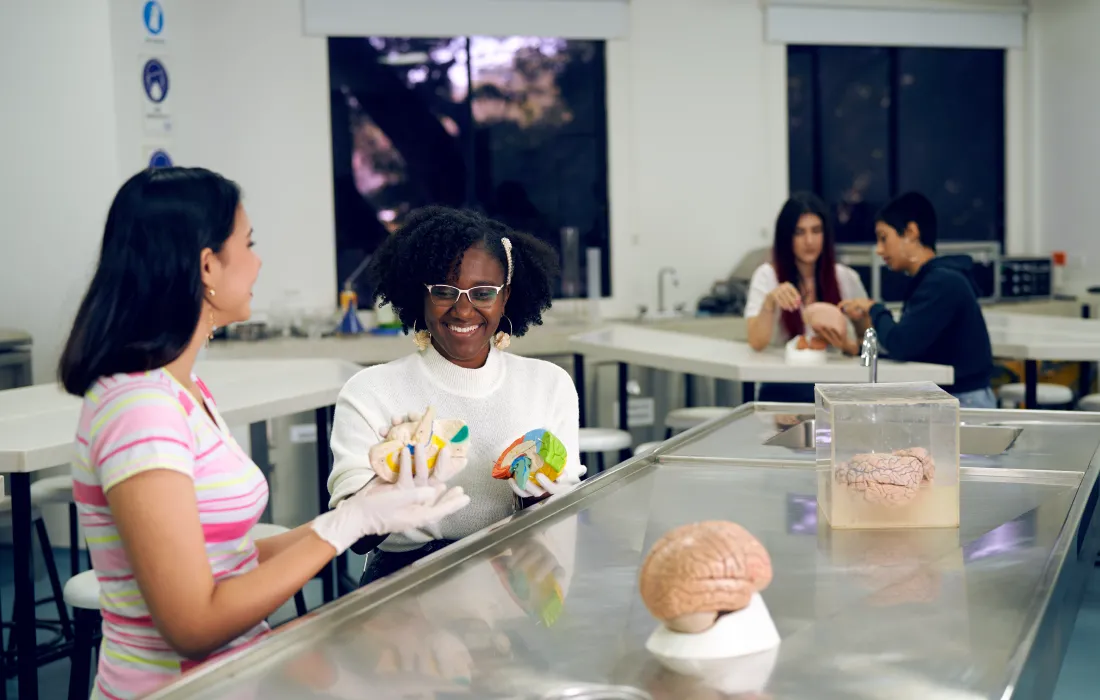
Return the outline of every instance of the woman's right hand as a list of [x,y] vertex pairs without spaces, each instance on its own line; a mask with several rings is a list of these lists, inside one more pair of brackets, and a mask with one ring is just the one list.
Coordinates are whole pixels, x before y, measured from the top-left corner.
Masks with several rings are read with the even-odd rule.
[[335,509],[319,516],[312,523],[313,531],[341,554],[363,537],[423,528],[437,522],[466,506],[471,501],[460,487],[447,488],[440,482],[428,483],[426,466],[419,465],[418,474],[414,476],[411,456],[407,447],[402,449],[399,460],[399,476],[397,482],[390,484],[374,479],[360,491],[340,502]]
[[800,294],[795,286],[788,282],[784,282],[777,287],[768,294],[768,298],[772,304],[777,306],[783,311],[792,311],[801,307],[802,303],[802,299]]
[[[464,469],[467,465],[467,458],[455,456],[449,445],[445,445],[439,452],[435,461],[434,468],[430,470],[431,483],[439,482],[444,483]],[[418,422],[423,418],[423,413],[411,412],[405,415],[394,416],[391,420],[392,425],[383,427],[379,432],[379,437],[386,439],[394,427],[405,423]],[[425,460],[420,459],[422,454],[419,450],[415,460],[414,479],[417,484],[428,484],[429,470]]]

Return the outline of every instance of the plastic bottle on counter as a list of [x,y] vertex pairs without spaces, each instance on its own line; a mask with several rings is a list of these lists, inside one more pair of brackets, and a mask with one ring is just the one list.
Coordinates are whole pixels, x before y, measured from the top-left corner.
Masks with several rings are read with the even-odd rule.
[[1067,256],[1064,251],[1054,251],[1052,254],[1052,278],[1051,283],[1053,295],[1063,295],[1066,291],[1066,286],[1065,281]]

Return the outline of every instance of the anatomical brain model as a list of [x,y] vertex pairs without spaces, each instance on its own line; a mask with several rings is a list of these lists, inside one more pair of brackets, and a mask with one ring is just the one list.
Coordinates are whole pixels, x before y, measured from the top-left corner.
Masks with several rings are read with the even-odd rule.
[[903,505],[914,499],[923,484],[931,483],[935,474],[934,461],[924,448],[908,448],[885,453],[857,454],[850,460],[837,466],[834,473],[835,481],[850,490],[861,494],[866,501],[884,505]]
[[455,475],[435,473],[436,458],[443,447],[449,445],[452,457],[458,458],[451,463],[464,465],[469,441],[469,429],[463,421],[455,419],[435,420],[435,409],[429,406],[420,420],[404,422],[393,427],[386,436],[386,441],[373,446],[369,452],[369,462],[378,476],[388,482],[395,482],[399,474],[399,459],[402,448],[408,447],[413,455],[417,449],[427,449],[427,464],[431,473],[442,481]]
[[721,615],[739,611],[747,606],[755,593],[765,589],[772,580],[772,569],[769,555],[760,542],[744,528],[731,522],[709,521],[682,526],[673,530],[657,541],[644,562],[640,576],[640,592],[647,609],[671,631],[683,633],[701,633],[713,627]]
[[563,443],[550,432],[544,429],[535,429],[524,434],[507,447],[494,464],[492,474],[494,478],[506,480],[514,477],[519,488],[525,488],[528,480],[534,480],[536,474],[543,474],[553,482],[560,476],[566,464],[567,452]]
[[824,350],[828,348],[828,342],[813,333],[814,329],[829,328],[842,336],[847,334],[848,325],[844,315],[836,305],[824,302],[817,302],[808,305],[803,309],[802,316],[807,332],[799,338],[798,345],[799,350],[811,349],[816,350]]

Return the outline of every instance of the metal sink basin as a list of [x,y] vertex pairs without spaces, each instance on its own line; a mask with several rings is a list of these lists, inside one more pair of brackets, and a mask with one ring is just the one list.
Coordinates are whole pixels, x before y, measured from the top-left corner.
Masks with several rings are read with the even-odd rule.
[[[960,452],[967,455],[990,456],[1003,454],[1011,447],[1024,428],[1016,427],[985,425],[961,425],[960,430]],[[784,447],[795,450],[810,451],[815,450],[815,420],[806,420],[766,440],[764,445]]]

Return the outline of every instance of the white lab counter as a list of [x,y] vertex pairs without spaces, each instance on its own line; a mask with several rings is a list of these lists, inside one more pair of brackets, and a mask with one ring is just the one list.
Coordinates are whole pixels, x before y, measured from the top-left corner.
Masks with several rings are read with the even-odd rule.
[[[299,359],[295,360],[206,360],[196,370],[209,387],[227,424],[234,425],[254,423],[283,415],[333,405],[343,384],[361,368],[353,364],[332,359]],[[72,459],[74,438],[82,401],[67,394],[57,384],[41,384],[0,392],[0,473],[32,472],[66,464]]]
[[[860,365],[859,358],[830,353],[826,363],[819,365],[797,365],[787,363],[782,348],[771,348],[758,352],[743,342],[706,338],[684,333],[620,325],[616,325],[601,330],[577,335],[570,339],[570,345],[574,352],[599,361],[618,362],[674,372],[745,382],[809,383],[857,383],[867,381],[869,369]],[[954,380],[952,367],[921,363],[901,363],[881,359],[878,364],[878,380],[885,382],[931,381],[941,384],[951,384]]]

